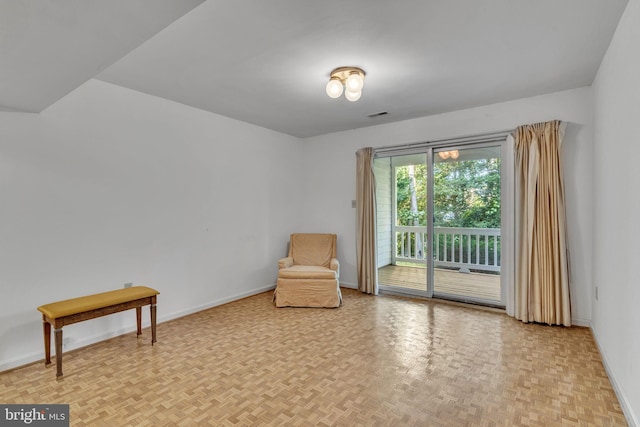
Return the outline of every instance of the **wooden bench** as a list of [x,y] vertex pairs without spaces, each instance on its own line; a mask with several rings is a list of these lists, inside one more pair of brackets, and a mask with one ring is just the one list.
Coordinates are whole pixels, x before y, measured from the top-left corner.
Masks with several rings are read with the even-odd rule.
[[137,336],[141,335],[141,328],[142,306],[150,305],[152,344],[156,342],[156,297],[160,292],[144,286],[131,287],[42,305],[37,309],[42,313],[44,334],[45,366],[51,364],[50,346],[51,336],[51,326],[54,326],[57,376],[62,376],[62,345],[63,341],[62,332],[62,327],[71,324],[135,308],[137,320]]

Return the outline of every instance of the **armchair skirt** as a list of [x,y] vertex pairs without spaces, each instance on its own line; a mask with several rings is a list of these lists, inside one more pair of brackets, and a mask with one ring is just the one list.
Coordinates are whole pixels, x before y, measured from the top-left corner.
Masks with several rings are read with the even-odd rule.
[[278,278],[275,296],[275,303],[277,307],[284,307],[288,306],[299,307],[321,307],[332,308],[339,307],[341,303],[341,293],[337,279],[296,279]]

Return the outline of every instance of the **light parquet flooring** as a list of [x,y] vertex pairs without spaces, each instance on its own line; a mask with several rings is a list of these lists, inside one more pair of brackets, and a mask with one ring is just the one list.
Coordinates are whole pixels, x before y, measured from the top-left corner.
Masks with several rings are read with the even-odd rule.
[[[69,403],[72,426],[248,426],[252,425],[283,426],[622,426],[626,424],[589,329],[524,324],[502,314],[434,302],[392,297],[374,297],[344,288],[344,305],[338,309],[275,308],[268,292],[158,325],[158,343],[151,347],[148,328],[138,340],[134,332],[65,354],[63,379],[55,379],[55,363],[48,369],[41,362],[0,374],[0,403]],[[161,298],[157,310],[162,311]]]

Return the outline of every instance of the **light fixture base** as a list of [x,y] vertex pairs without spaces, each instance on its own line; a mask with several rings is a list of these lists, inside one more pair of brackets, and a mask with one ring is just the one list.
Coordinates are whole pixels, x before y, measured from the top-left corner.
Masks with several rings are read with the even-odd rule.
[[366,73],[361,68],[355,67],[340,67],[333,70],[330,74],[330,78],[335,78],[340,80],[343,84],[350,75],[354,73],[358,74],[364,79]]

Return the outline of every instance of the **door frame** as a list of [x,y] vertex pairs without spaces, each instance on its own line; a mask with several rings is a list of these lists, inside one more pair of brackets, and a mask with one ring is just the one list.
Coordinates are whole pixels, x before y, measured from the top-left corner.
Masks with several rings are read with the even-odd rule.
[[[505,242],[513,238],[509,228],[505,226],[508,216],[513,217],[513,209],[509,216],[509,208],[512,204],[507,193],[508,187],[504,181],[513,181],[513,176],[509,174],[509,166],[505,164],[507,139],[501,141],[483,142],[460,144],[433,144],[428,147],[427,159],[428,163],[427,172],[427,206],[428,210],[427,214],[431,221],[427,221],[428,235],[430,239],[428,250],[427,267],[427,293],[428,297],[482,305],[492,307],[507,308],[507,283],[514,283],[511,281],[507,282],[504,271],[509,269],[510,264],[506,264],[504,255],[505,249]],[[460,297],[459,295],[435,292],[435,279],[434,275],[435,263],[433,251],[433,240],[435,228],[434,219],[434,157],[437,153],[445,151],[492,147],[500,146],[500,206],[501,210],[500,227],[501,255],[500,272],[500,302],[480,298],[468,297]]]
[[[514,305],[514,271],[515,249],[514,235],[515,218],[514,199],[514,142],[510,131],[503,131],[490,134],[438,140],[406,145],[382,147],[375,149],[376,157],[391,157],[421,153],[426,154],[428,179],[427,186],[427,217],[432,219],[427,223],[429,242],[425,249],[427,260],[427,277],[426,292],[380,285],[382,292],[430,298],[443,298],[442,294],[434,293],[434,267],[432,238],[434,230],[433,217],[434,212],[433,201],[433,155],[439,151],[443,151],[486,146],[501,146],[501,267],[500,276],[501,300],[500,304],[505,308],[508,314],[512,314]],[[464,299],[468,302],[480,303],[484,305],[496,305],[495,301]],[[393,198],[395,202],[395,188]]]

